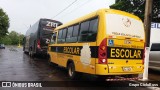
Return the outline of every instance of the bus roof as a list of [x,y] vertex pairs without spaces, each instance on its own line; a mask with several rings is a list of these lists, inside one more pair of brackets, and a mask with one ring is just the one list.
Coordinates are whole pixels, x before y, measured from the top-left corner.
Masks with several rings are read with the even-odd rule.
[[58,23],[61,25],[64,24],[62,22],[55,20],[44,18],[40,18],[37,22],[32,25],[26,32],[25,36],[29,36],[31,33],[35,33],[38,29],[39,31],[38,27],[39,29],[39,23],[41,23],[43,21],[50,21]]
[[109,12],[115,14],[120,14],[128,16],[138,20],[142,20],[140,18],[130,13],[118,10],[112,9],[100,9],[96,11],[81,17],[77,19],[71,21],[67,23],[57,27],[54,31],[56,31],[65,27],[76,24],[85,20],[91,18],[98,16],[106,12]]

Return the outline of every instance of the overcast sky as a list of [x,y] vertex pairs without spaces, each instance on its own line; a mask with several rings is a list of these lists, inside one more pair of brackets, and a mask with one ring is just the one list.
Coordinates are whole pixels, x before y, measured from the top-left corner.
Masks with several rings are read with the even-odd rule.
[[19,33],[25,34],[30,25],[32,25],[41,18],[46,18],[58,20],[62,22],[63,23],[69,22],[69,21],[77,18],[101,8],[109,8],[110,5],[115,3],[115,0],[78,0],[67,9],[63,12],[57,16],[56,15],[69,5],[75,1],[76,0],[0,0],[0,8],[2,8],[8,15],[10,19],[10,25],[9,32],[14,30],[15,31]]

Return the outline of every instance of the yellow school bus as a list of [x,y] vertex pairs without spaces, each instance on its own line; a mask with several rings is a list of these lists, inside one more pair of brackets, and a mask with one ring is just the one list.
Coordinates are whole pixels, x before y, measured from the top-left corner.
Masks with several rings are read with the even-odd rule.
[[105,77],[105,79],[110,80],[122,80],[122,78],[116,78],[123,76],[123,80],[128,79],[138,79],[137,75],[143,73],[144,67],[144,60],[145,36],[143,24],[141,20],[136,16],[129,13],[117,10],[109,9],[101,9],[99,10],[94,12],[72,21],[68,23],[62,25],[58,27],[54,30],[52,38],[51,43],[48,47],[48,53],[50,58],[49,61],[58,65],[64,67],[68,69],[68,74],[71,79],[75,79],[81,73],[86,73],[96,75],[100,77]]

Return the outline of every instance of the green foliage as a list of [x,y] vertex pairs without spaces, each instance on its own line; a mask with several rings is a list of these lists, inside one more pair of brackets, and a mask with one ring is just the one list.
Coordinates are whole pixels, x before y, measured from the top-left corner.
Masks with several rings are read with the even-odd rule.
[[9,23],[9,19],[7,14],[6,16],[6,14],[0,7],[0,38],[1,38],[7,34],[8,33]]
[[18,45],[20,41],[20,44],[22,44],[24,36],[23,34],[20,34],[14,31],[11,31],[9,34],[2,38],[1,37],[0,43],[3,43],[7,45]]
[[22,46],[23,42],[24,35],[22,34],[19,35],[20,44],[21,44]]
[[3,11],[4,10],[0,8],[0,43],[3,43],[7,45],[18,45],[20,41],[21,45],[23,40],[24,35],[20,34],[16,33],[18,32],[13,31],[9,33],[8,32],[9,24],[9,20],[8,15]]
[[3,37],[1,43],[2,43],[6,45],[11,45],[12,41],[11,40],[8,36],[7,34],[4,38]]
[[18,33],[14,31],[11,31],[9,34],[9,38],[11,39],[12,43],[10,43],[14,45],[18,44]]
[[[136,15],[142,19],[140,20],[144,20],[145,6],[145,0],[116,0],[116,3],[110,6],[110,8],[115,9],[116,9],[128,12]],[[160,0],[152,0],[154,1],[153,4],[152,20],[154,22],[160,22],[160,16],[157,15],[160,15]]]
[[153,4],[153,10],[152,13],[153,11],[152,17],[152,21],[155,22],[160,22],[160,0],[152,0],[154,1]]

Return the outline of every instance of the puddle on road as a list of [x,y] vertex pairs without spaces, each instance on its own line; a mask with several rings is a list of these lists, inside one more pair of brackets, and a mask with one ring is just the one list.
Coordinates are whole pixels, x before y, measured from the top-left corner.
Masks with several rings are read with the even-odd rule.
[[10,51],[13,51],[18,52],[18,50],[13,47],[9,48]]

